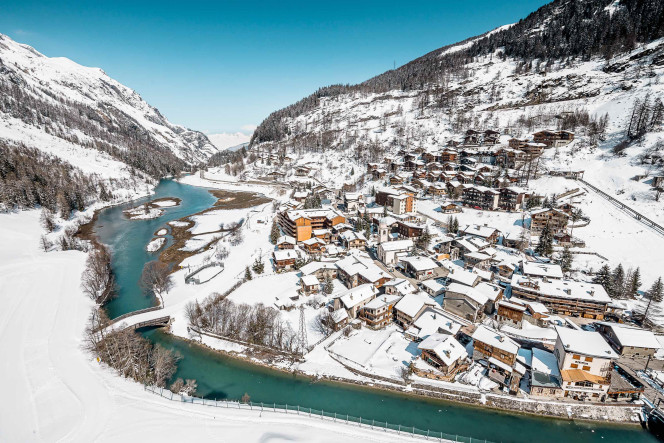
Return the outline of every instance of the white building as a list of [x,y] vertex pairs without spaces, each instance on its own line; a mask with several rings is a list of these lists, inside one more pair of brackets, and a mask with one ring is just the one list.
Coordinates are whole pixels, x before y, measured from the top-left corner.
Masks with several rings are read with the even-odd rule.
[[405,240],[400,240],[388,242],[383,242],[378,245],[377,254],[380,261],[387,265],[393,265],[400,261],[402,258],[407,256],[413,248],[414,244],[411,239],[403,239]]
[[613,361],[619,357],[599,333],[588,331],[556,327],[555,329],[558,335],[554,350],[562,380],[562,386],[565,396],[581,400],[601,401],[605,397],[610,385],[610,375],[613,369]]

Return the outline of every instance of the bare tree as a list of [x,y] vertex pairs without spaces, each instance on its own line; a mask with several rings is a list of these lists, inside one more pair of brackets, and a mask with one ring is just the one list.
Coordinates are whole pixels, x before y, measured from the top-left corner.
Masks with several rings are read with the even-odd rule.
[[139,283],[145,292],[152,293],[156,295],[160,298],[162,306],[164,305],[163,294],[168,292],[172,287],[173,283],[168,265],[159,261],[152,261],[145,264]]
[[105,303],[113,297],[115,289],[115,280],[111,266],[111,255],[107,248],[99,244],[93,252],[89,254],[86,263],[86,268],[82,276],[82,289],[90,298],[100,305]]

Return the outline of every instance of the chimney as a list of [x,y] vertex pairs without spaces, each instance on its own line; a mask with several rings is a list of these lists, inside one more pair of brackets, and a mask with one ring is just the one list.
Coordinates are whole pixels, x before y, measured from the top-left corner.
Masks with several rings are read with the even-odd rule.
[[501,343],[504,342],[504,336],[500,335],[499,334],[498,339]]

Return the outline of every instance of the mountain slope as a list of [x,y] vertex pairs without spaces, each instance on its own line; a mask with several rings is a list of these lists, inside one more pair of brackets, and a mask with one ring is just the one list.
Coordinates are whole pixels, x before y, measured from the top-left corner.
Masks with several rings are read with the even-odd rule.
[[[219,150],[201,133],[171,123],[154,108],[147,103],[134,91],[107,76],[101,69],[84,67],[66,58],[48,58],[29,46],[15,42],[0,33],[0,139],[10,143],[22,143],[30,147],[47,149],[50,145],[43,138],[55,137],[76,149],[81,148],[106,153],[116,160],[156,177],[179,171],[187,164],[202,162]],[[69,155],[66,160],[74,162],[76,158]]]
[[575,58],[585,61],[598,56],[610,59],[616,54],[635,49],[638,43],[645,43],[664,37],[664,3],[660,0],[557,0],[542,7],[514,25],[504,26],[480,36],[432,51],[394,70],[388,71],[357,85],[334,85],[322,88],[311,95],[283,109],[276,111],[266,118],[256,130],[252,138],[252,144],[285,139],[288,130],[283,121],[316,109],[322,99],[357,93],[385,93],[389,91],[414,91],[435,88],[439,94],[449,94],[445,87],[448,82],[456,78],[467,78],[470,74],[468,64],[480,57],[495,55],[496,59],[510,58],[538,71],[551,68],[546,65],[552,62]]

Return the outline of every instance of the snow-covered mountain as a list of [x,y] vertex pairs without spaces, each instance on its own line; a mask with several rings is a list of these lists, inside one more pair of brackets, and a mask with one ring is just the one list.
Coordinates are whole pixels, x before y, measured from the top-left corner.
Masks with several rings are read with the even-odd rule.
[[[95,165],[78,162],[77,155],[66,155],[67,151],[83,153],[87,150],[101,151],[116,160],[156,177],[180,168],[187,163],[204,162],[218,150],[203,133],[171,123],[155,108],[146,103],[137,92],[115,81],[98,68],[84,67],[66,58],[45,56],[29,46],[16,42],[0,33],[0,140],[45,150],[91,172],[95,172]],[[59,145],[62,149],[53,149],[53,144]]]
[[[652,164],[653,159],[664,156],[664,148],[657,143],[664,135],[660,121],[638,140],[628,140],[627,148],[618,156],[611,149],[626,138],[626,131],[635,102],[649,97],[651,110],[664,94],[664,2],[628,0],[556,0],[534,12],[516,24],[503,26],[483,35],[433,51],[399,68],[384,73],[357,85],[335,85],[322,88],[310,96],[267,117],[254,132],[250,149],[260,157],[267,153],[295,157],[295,164],[308,164],[320,171],[318,176],[323,182],[341,184],[357,181],[369,161],[382,161],[385,154],[405,147],[440,148],[452,140],[460,141],[467,129],[495,129],[504,134],[503,144],[510,137],[526,138],[539,129],[566,129],[576,132],[576,141],[564,148],[546,151],[541,166],[543,170],[557,168],[585,169],[587,179],[656,218],[664,221],[664,206],[656,201],[649,178],[633,181],[632,177],[658,173],[661,163]],[[271,170],[292,168],[279,162],[257,161],[255,175],[266,176]]]
[[234,148],[241,149],[238,146],[246,144],[250,141],[250,135],[247,135],[241,132],[230,133],[224,132],[226,133],[220,133],[208,134],[208,139],[220,150],[232,149]]

